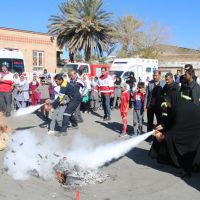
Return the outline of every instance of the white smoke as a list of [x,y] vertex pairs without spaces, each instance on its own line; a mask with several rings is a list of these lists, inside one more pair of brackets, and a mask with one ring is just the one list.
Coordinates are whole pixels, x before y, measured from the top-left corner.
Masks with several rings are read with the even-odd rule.
[[77,138],[74,144],[74,148],[72,150],[67,153],[68,157],[78,164],[79,166],[83,168],[96,169],[115,159],[117,159],[123,156],[136,146],[147,138],[155,132],[153,131],[152,131],[145,134],[126,140],[118,142],[115,142],[103,145],[100,145],[96,147],[89,142],[89,140],[81,138]]
[[14,179],[23,180],[28,179],[33,172],[38,173],[38,176],[42,177],[47,180],[53,176],[53,166],[62,158],[58,156],[62,154],[62,149],[59,143],[55,137],[53,138],[45,136],[40,136],[30,132],[26,131],[22,131],[20,132],[16,132],[11,138],[8,145],[8,149],[5,155],[4,160],[4,165],[7,169],[8,174],[12,176]]
[[74,162],[80,167],[84,169],[97,169],[113,159],[117,159],[123,156],[127,153],[133,148],[150,136],[153,132],[149,132],[140,136],[125,140],[111,143],[103,145],[94,146],[91,140],[85,138],[81,135],[76,136],[75,140],[71,149],[63,149],[59,143],[58,138],[51,136],[46,136],[42,137],[31,132],[23,131],[24,132],[19,132],[13,135],[10,140],[7,153],[5,155],[4,161],[4,165],[7,169],[9,174],[15,179],[23,180],[28,179],[33,172],[37,172],[39,176],[45,179],[51,178],[54,174],[53,167],[64,157]]
[[30,114],[34,112],[43,106],[43,104],[39,104],[41,105],[36,105],[23,108],[21,108],[15,112],[16,113],[12,116],[16,117],[25,115]]

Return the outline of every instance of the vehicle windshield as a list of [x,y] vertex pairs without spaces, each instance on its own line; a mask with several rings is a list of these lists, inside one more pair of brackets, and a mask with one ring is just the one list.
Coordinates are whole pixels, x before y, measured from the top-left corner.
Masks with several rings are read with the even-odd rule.
[[77,67],[78,69],[78,64],[67,64],[63,67],[62,72],[63,73],[67,73],[69,76],[72,70],[78,71],[76,70],[78,70]]
[[16,73],[22,74],[24,71],[24,64],[23,59],[12,59],[4,58],[0,58],[0,66],[1,66],[3,62],[4,64],[4,62],[8,64],[9,68],[9,71],[13,73],[18,72]]
[[119,77],[121,77],[121,76],[124,71],[111,71],[114,72],[115,75]]

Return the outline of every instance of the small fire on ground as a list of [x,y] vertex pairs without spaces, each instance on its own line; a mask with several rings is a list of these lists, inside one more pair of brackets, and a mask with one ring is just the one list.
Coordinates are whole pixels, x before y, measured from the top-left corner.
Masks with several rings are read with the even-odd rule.
[[82,186],[90,184],[101,183],[103,183],[109,176],[98,170],[86,169],[84,169],[82,168],[72,161],[71,161],[66,158],[64,158],[60,160],[59,163],[54,166],[55,174],[58,181],[60,183],[65,187],[70,188],[75,188],[78,186],[82,187]]

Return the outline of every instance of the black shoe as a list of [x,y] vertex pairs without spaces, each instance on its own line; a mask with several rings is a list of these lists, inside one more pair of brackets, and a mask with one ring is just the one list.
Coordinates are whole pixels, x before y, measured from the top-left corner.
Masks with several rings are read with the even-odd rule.
[[107,117],[102,120],[104,121],[110,121],[112,119],[109,117]]

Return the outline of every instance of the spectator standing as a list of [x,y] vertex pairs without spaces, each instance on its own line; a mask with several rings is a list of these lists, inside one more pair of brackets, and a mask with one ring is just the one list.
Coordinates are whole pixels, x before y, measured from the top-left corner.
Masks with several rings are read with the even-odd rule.
[[91,99],[91,81],[90,81],[88,76],[86,75],[84,75],[83,78],[84,86],[82,96],[82,100],[80,110],[84,112],[87,111],[87,113],[90,113],[91,111],[90,101]]
[[133,97],[134,102],[133,119],[133,135],[135,135],[142,134],[143,126],[143,121],[144,105],[145,96],[144,87],[144,83],[140,82],[138,84],[137,90],[134,92]]
[[116,76],[116,79],[114,83],[114,95],[113,108],[118,109],[120,104],[119,99],[120,101],[121,91],[121,78],[118,76]]
[[16,100],[17,108],[23,108],[27,107],[29,99],[29,85],[24,75],[21,75],[20,77],[20,81],[17,89],[17,93]]
[[12,93],[12,110],[16,110],[16,103],[17,89],[19,85],[20,79],[19,74],[16,72],[15,71],[13,78]]
[[53,81],[51,77],[49,77],[48,80],[47,84],[49,85],[49,89],[50,99],[53,100],[55,99],[55,90],[54,89],[56,86],[55,82]]
[[100,90],[101,96],[102,105],[104,112],[103,121],[107,121],[111,120],[111,114],[110,101],[110,97],[113,97],[114,95],[114,83],[112,77],[107,73],[106,68],[101,68],[101,73],[102,73],[100,77],[99,76],[98,87],[97,86],[96,91]]
[[97,111],[95,110],[100,109],[100,98],[99,93],[96,89],[96,88],[98,85],[98,77],[94,77],[91,81],[91,87],[92,91],[91,98],[91,109],[92,107],[93,111]]
[[179,84],[180,84],[181,79],[180,81],[181,74],[181,70],[177,70],[176,76],[175,74],[174,76],[175,82]]
[[134,72],[130,72],[128,79],[127,78],[126,82],[129,86],[130,98],[129,107],[132,108],[133,106],[133,101],[131,97],[133,94],[136,88],[136,83],[135,85],[136,81],[136,80]]
[[[74,70],[72,70],[70,74],[70,82],[74,87],[78,89],[78,90],[82,97],[83,95],[82,92],[83,94],[84,82],[82,81],[83,80],[79,78],[76,71]],[[80,105],[78,105],[74,113],[74,116],[79,123],[83,122],[83,120],[80,110]]]
[[165,81],[161,80],[161,72],[157,70],[153,72],[153,80],[151,80],[146,88],[146,93],[144,105],[145,111],[147,108],[147,130],[148,132],[153,130],[154,115],[156,116],[157,122],[159,125],[161,122],[162,113],[161,104],[161,96],[162,88],[164,87],[165,83]]
[[3,63],[2,63],[0,75],[0,111],[4,113],[5,113],[6,116],[10,116],[11,115],[11,111],[12,95],[12,90],[13,78],[13,74],[8,70],[9,68],[9,64],[5,62]]
[[[43,104],[44,104],[46,100],[50,98],[49,89],[49,85],[47,85],[44,78],[41,78],[40,84],[36,89],[35,91],[39,93],[40,93],[40,103]],[[42,118],[45,120],[49,119],[48,118],[49,112],[45,110],[44,105],[41,109]]]
[[122,90],[121,94],[121,98],[120,96],[121,100],[120,111],[122,119],[123,129],[122,134],[119,136],[127,136],[127,118],[129,107],[130,94],[129,93],[127,89],[127,84],[125,83],[124,82],[121,86],[121,90]]
[[35,91],[38,86],[39,86],[39,81],[38,83],[37,76],[35,75],[33,75],[33,78],[29,85],[30,97],[31,101],[31,105],[37,105],[39,102],[39,96],[38,92]]
[[44,69],[42,77],[43,76],[45,80],[45,82],[48,82],[49,78],[51,79],[51,75],[52,74],[48,73],[47,69]]

